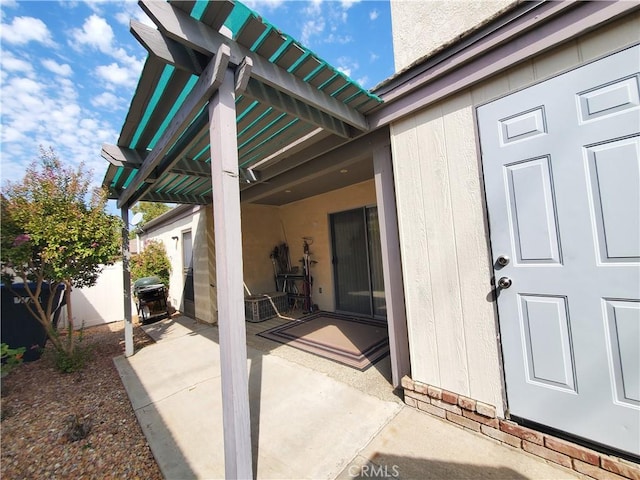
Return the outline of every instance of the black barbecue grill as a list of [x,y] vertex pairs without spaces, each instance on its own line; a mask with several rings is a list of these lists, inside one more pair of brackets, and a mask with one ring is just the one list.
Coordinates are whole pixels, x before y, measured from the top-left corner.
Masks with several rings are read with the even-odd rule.
[[167,289],[158,277],[144,277],[135,281],[133,287],[134,294],[137,300],[137,313],[143,324],[151,320],[166,314],[170,318],[170,314],[167,299]]

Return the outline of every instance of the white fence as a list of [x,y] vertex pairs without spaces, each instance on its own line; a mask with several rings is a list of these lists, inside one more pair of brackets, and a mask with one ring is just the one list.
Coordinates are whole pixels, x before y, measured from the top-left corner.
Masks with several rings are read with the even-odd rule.
[[[72,304],[72,313],[74,320],[74,328],[88,327],[117,321],[124,320],[124,306],[123,271],[122,262],[109,266],[105,266],[96,284],[92,287],[72,290],[71,300]],[[60,326],[67,326],[67,316],[66,307],[64,307],[60,318]],[[136,315],[136,308],[132,300],[132,313]]]

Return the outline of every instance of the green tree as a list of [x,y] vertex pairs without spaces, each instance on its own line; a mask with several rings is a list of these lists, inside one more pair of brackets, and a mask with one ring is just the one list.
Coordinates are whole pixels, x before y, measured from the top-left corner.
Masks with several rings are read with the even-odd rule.
[[157,276],[167,287],[169,284],[169,278],[171,271],[171,266],[164,244],[159,241],[151,240],[145,246],[144,251],[131,258],[131,275],[134,282],[140,278],[152,276]]
[[[120,252],[120,233],[121,223],[118,217],[107,214],[105,210],[107,199],[106,192],[100,189],[90,190],[90,173],[86,172],[83,163],[75,169],[63,165],[52,149],[41,149],[39,162],[35,162],[28,167],[22,180],[17,182],[7,182],[2,195],[1,210],[2,231],[0,237],[0,256],[3,280],[9,289],[15,280],[25,281],[24,288],[30,300],[26,300],[16,293],[27,309],[44,327],[59,356],[70,359],[75,358],[77,339],[74,334],[71,295],[72,289],[95,285],[103,265],[112,264]],[[67,338],[60,337],[52,321],[54,293],[60,286],[64,286],[68,323]],[[39,300],[44,288],[50,289],[49,301],[43,305]],[[32,288],[27,282],[33,282]]]
[[141,213],[143,214],[142,220],[139,226],[141,226],[145,224],[164,213],[172,209],[170,206],[164,203],[152,202],[143,202],[138,202],[133,206],[132,211],[134,214]]
[[130,230],[129,236],[130,240],[136,238],[136,230],[142,227],[150,221],[166,212],[172,208],[168,205],[164,203],[152,202],[146,202],[143,201],[135,203],[131,211],[135,214],[142,213],[142,221]]

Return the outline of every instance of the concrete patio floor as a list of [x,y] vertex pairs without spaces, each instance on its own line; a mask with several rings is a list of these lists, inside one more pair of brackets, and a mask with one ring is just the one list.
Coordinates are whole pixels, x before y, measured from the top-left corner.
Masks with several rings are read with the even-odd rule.
[[[320,371],[261,350],[248,347],[249,391],[251,410],[254,474],[257,479],[326,479],[375,478],[434,479],[548,479],[580,478],[572,472],[547,463],[540,459],[404,406],[399,400],[387,400],[367,394]],[[166,479],[207,479],[224,478],[224,468],[219,351],[216,327],[196,323],[187,317],[177,317],[143,327],[157,343],[140,350],[131,358],[119,357],[114,359],[139,422],[162,472]]]

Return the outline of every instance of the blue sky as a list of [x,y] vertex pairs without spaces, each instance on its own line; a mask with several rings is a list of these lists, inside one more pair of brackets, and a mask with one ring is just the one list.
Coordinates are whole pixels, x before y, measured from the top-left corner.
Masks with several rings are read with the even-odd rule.
[[[0,175],[3,181],[22,179],[26,166],[38,157],[39,146],[53,147],[63,161],[74,165],[82,161],[93,171],[94,184],[99,185],[106,170],[106,161],[99,156],[102,143],[115,144],[138,80],[147,53],[129,33],[128,24],[131,18],[153,25],[135,1],[30,1],[0,0],[0,67],[0,112],[2,128],[0,134]],[[254,0],[243,2],[277,27],[300,41],[318,55],[367,88],[371,88],[393,73],[393,63],[390,10],[388,1],[308,1]]]

